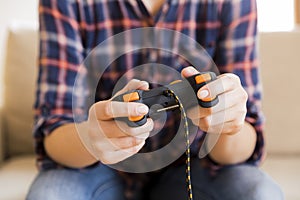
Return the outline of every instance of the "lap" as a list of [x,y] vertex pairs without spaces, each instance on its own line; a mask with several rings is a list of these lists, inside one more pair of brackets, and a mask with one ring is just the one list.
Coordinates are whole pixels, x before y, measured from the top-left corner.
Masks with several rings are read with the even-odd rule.
[[[283,194],[279,186],[265,173],[258,168],[257,167],[245,164],[227,167],[222,169],[215,176],[211,176],[208,170],[201,167],[197,160],[192,160],[191,172],[192,174],[192,184],[194,200],[237,200],[241,199],[246,200],[283,200]],[[187,199],[187,192],[185,178],[185,166],[175,168],[171,169],[165,173],[155,187],[151,191],[151,200],[182,199]]]
[[44,171],[40,172],[33,183],[29,192],[26,199],[29,200],[67,200],[65,199],[80,200],[95,199],[102,200],[120,200],[124,199],[123,194],[123,190],[122,183],[115,171],[103,165],[100,165],[96,167],[92,167],[80,170],[64,169],[57,169]]
[[[103,165],[79,170],[63,169],[59,169],[44,171],[40,173],[33,183],[26,200],[64,200],[68,199],[77,200],[85,199],[112,200],[124,200],[122,183],[116,172],[110,168]],[[224,168],[215,176],[211,176],[208,170],[201,167],[198,161],[193,159],[191,168],[193,189],[194,200],[233,200],[237,199],[250,200],[279,200],[283,199],[282,192],[276,183],[266,174],[256,167],[245,165],[240,165]],[[160,175],[158,180],[146,190],[147,192],[143,200],[147,199],[154,200],[160,200],[187,199],[187,194],[185,178],[185,165],[178,167],[171,167],[166,171]]]

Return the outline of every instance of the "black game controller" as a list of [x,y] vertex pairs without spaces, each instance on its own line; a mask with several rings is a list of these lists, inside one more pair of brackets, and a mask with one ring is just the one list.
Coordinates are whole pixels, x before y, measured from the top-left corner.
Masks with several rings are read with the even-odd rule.
[[[118,119],[126,122],[129,126],[134,127],[141,126],[147,122],[147,118],[151,117],[155,119],[161,112],[166,111],[172,110],[179,109],[179,103],[174,96],[173,91],[171,93],[170,89],[175,90],[180,92],[182,97],[187,97],[191,96],[189,88],[192,88],[193,92],[193,95],[197,95],[198,90],[209,82],[214,81],[216,77],[215,73],[211,72],[205,73],[200,73],[183,80],[174,81],[168,85],[159,87],[153,89],[147,90],[133,90],[117,96],[113,98],[113,101],[128,102],[137,102],[142,103],[148,106],[149,110],[148,114],[141,116],[137,116],[126,118],[118,118]],[[215,106],[219,101],[217,96],[212,97],[208,97],[204,99],[200,100],[199,97],[197,103],[202,107],[207,108]],[[184,107],[188,108],[196,106],[192,101],[185,101]]]

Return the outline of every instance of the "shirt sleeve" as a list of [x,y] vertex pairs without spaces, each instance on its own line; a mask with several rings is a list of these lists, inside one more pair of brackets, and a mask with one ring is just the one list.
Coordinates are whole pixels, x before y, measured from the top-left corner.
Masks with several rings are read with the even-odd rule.
[[247,162],[253,164],[258,164],[264,159],[264,138],[263,131],[264,117],[261,110],[261,106],[262,90],[258,64],[256,39],[257,35],[257,9],[255,0],[231,0],[229,1],[224,1],[220,14],[221,26],[219,40],[214,60],[221,73],[226,73],[228,72],[233,73],[239,76],[242,85],[248,94],[246,121],[250,123],[255,128],[257,135],[257,141],[254,153],[252,155]]
[[[74,111],[81,112],[72,106],[72,102],[78,102],[88,94],[84,93],[72,92],[76,81],[84,80],[85,71],[81,64],[83,60],[83,46],[80,37],[80,28],[77,20],[76,5],[66,0],[40,0],[39,5],[39,36],[40,44],[38,64],[39,70],[38,76],[35,106],[35,122],[34,126],[35,148],[38,155],[38,166],[41,168],[50,168],[56,165],[47,155],[44,146],[44,137],[52,132],[56,128],[64,124],[74,122]],[[76,88],[77,91],[87,91],[82,88]]]

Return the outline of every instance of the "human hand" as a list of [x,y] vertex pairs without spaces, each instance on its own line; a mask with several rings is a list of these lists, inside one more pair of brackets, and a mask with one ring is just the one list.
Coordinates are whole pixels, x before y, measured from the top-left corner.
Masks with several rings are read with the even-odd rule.
[[[218,76],[217,80],[211,82],[199,89],[196,96],[200,99],[204,99],[210,96],[213,97],[218,96],[219,100],[218,104],[211,108],[195,107],[188,110],[188,115],[195,125],[196,125],[202,130],[206,132],[213,133],[234,134],[238,132],[242,129],[247,111],[246,104],[248,96],[241,84],[239,77],[234,74],[230,73],[226,73]],[[199,73],[194,67],[188,67],[182,70],[182,77],[188,77]]]
[[[113,120],[118,117],[126,117],[131,116],[131,117],[144,115],[148,113],[148,107],[144,104],[132,102],[122,102],[112,101],[113,97],[110,100],[100,101],[92,105],[89,111],[89,116],[87,122],[80,126],[84,128],[85,131],[78,131],[81,139],[84,145],[95,158],[105,164],[115,164],[137,153],[142,148],[145,143],[145,141],[149,136],[150,132],[153,128],[153,122],[151,119],[147,119],[147,123],[142,126],[136,127],[129,127],[125,122]],[[115,96],[130,90],[137,89],[146,90],[149,86],[147,82],[133,79],[122,89]]]

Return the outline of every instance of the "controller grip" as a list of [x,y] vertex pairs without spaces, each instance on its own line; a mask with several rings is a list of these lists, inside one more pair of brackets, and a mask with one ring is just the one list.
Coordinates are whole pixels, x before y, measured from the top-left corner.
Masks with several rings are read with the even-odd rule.
[[[193,76],[187,78],[187,80],[193,88],[196,94],[197,94],[198,90],[202,87],[208,83],[217,79],[216,74],[213,72],[209,72],[205,73],[200,73]],[[210,96],[204,99],[198,99],[198,102],[201,107],[208,108],[215,106],[217,103],[218,105],[219,100],[217,96],[213,96],[213,97]]]

